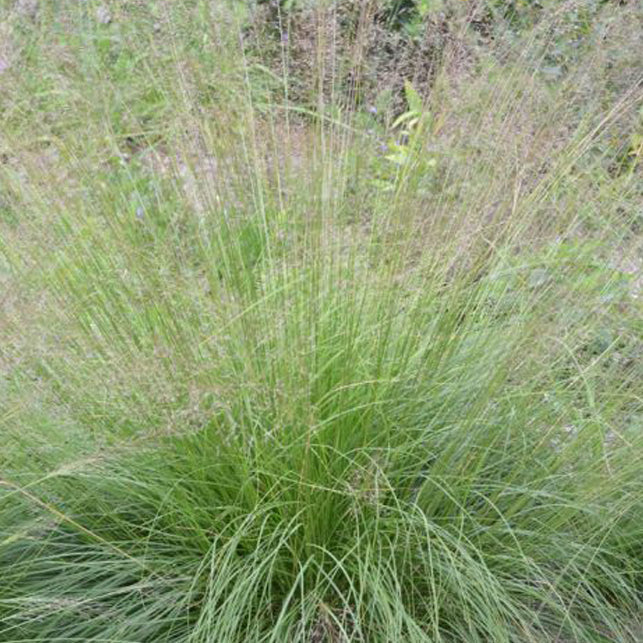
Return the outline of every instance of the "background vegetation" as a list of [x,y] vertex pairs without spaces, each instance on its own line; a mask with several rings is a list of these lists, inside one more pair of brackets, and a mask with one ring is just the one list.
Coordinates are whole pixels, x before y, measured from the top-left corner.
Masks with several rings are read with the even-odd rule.
[[641,308],[643,95],[640,43],[643,10],[638,2],[493,0],[210,2],[201,0],[0,2],[0,641],[196,642],[633,642],[640,640],[643,593],[643,317]]

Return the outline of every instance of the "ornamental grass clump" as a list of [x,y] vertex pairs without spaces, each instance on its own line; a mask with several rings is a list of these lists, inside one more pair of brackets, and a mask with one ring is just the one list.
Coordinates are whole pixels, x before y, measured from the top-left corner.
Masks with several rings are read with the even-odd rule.
[[442,14],[426,11],[411,31],[393,33],[421,51],[422,29],[444,48],[422,79],[399,76],[395,95],[378,83],[382,52],[373,53],[370,29],[383,29],[375,3],[366,3],[347,24],[344,4],[270,8],[276,32],[265,27],[265,10],[232,3],[110,4],[110,22],[95,19],[98,4],[69,2],[5,18],[13,42],[24,43],[0,81],[0,212],[0,569],[0,641],[229,642],[452,642],[635,641],[641,635],[643,511],[640,267],[641,263],[640,62],[622,43],[636,41],[637,7],[588,4],[579,20],[576,5],[554,9],[522,29],[453,7]]

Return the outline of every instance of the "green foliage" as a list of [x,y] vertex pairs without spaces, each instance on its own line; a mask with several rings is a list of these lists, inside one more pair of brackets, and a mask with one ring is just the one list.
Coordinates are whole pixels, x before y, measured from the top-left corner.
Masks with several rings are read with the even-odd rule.
[[[573,55],[564,54],[564,74],[540,73],[553,62],[540,34],[557,43],[568,38],[566,22],[531,24],[534,3],[512,3],[526,17],[518,30],[505,14],[495,18],[498,38],[481,43],[469,67],[454,55],[427,81],[410,74],[396,78],[404,103],[401,110],[381,87],[372,107],[345,100],[345,50],[320,8],[306,41],[279,43],[278,71],[270,58],[275,34],[248,45],[252,15],[237,6],[206,2],[112,3],[109,25],[95,19],[95,3],[63,2],[35,18],[11,12],[12,34],[24,45],[0,83],[0,257],[0,641],[236,642],[470,642],[638,641],[643,603],[643,464],[640,284],[640,89],[629,66],[614,64],[576,13],[631,34],[626,10],[592,2],[570,8],[570,22],[587,37]],[[391,3],[389,27],[413,40],[450,2]],[[299,101],[289,47],[298,46],[312,91]],[[349,63],[358,70],[369,50],[354,40]],[[363,14],[362,29],[377,28]]]

